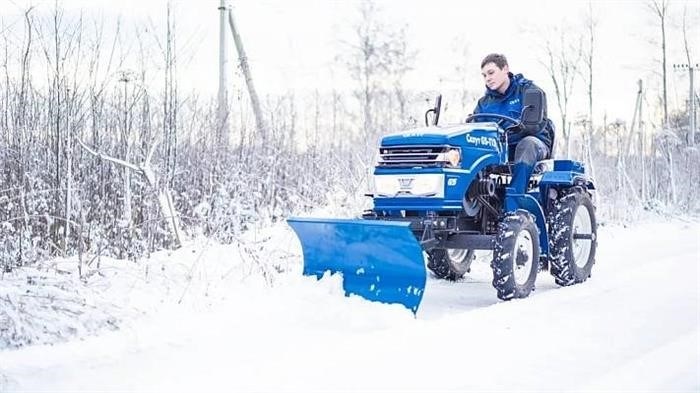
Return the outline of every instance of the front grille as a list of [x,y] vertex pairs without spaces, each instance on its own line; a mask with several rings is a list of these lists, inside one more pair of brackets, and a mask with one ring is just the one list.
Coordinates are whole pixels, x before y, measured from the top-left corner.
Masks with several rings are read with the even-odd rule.
[[380,156],[378,163],[378,167],[441,167],[446,165],[442,154],[455,147],[444,145],[432,146],[402,146],[380,147]]

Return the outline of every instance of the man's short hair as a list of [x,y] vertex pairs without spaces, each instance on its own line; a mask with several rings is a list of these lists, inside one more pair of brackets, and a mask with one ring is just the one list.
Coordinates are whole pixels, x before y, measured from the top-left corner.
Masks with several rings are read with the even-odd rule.
[[504,67],[508,65],[508,63],[506,57],[502,54],[493,53],[488,55],[482,60],[481,64],[481,68],[490,63],[494,63],[499,69],[503,69]]

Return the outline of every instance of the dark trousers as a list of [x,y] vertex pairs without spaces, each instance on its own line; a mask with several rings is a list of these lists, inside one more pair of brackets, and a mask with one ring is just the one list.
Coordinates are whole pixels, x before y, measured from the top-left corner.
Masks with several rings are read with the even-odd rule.
[[522,194],[526,192],[527,185],[536,163],[541,160],[545,159],[549,155],[549,150],[545,143],[533,136],[527,136],[520,141],[516,146],[513,156],[513,163],[511,187],[514,188],[516,193]]

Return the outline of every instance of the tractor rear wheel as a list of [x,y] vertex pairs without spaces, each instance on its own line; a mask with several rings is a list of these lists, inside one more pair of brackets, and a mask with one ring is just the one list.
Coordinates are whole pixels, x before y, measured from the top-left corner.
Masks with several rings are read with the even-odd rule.
[[470,271],[470,267],[474,257],[474,250],[468,249],[434,249],[428,252],[428,262],[427,266],[438,278],[455,281],[461,278]]
[[564,192],[555,202],[548,216],[549,226],[549,257],[550,271],[558,285],[565,286],[583,282],[589,277],[594,263],[597,244],[597,224],[595,216],[595,210],[589,194],[580,187],[574,187]]
[[493,285],[497,292],[498,298],[504,300],[527,297],[534,288],[536,277],[539,267],[540,250],[539,243],[539,233],[533,217],[530,213],[524,210],[518,210],[513,214],[509,214],[500,222],[491,265],[493,272]]

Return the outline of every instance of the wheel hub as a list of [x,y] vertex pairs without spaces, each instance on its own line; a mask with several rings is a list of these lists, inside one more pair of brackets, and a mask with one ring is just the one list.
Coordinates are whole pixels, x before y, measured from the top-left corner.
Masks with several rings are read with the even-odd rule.
[[590,214],[588,210],[585,206],[579,206],[574,217],[572,232],[572,253],[574,262],[579,268],[583,268],[587,264],[595,236],[592,229],[592,222]]
[[521,248],[516,251],[516,262],[517,266],[521,267],[525,265],[526,264],[529,257],[526,251],[522,248]]
[[469,250],[467,249],[447,249],[447,255],[451,262],[455,263],[459,263],[463,261],[467,254]]
[[517,285],[524,285],[527,281],[533,267],[533,242],[531,234],[527,231],[524,230],[519,233],[515,243],[514,252],[515,254],[513,258],[513,272],[515,281]]

